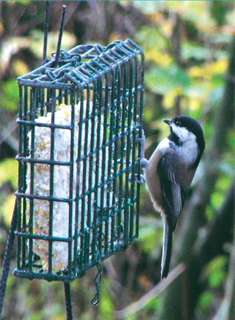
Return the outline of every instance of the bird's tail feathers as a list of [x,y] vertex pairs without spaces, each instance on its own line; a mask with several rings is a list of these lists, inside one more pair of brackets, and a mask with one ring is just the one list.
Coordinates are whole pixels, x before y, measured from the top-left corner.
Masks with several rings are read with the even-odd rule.
[[161,277],[162,279],[167,277],[169,270],[170,263],[171,259],[172,247],[172,239],[173,231],[172,227],[167,218],[167,216],[163,216],[163,247],[162,251],[161,270]]

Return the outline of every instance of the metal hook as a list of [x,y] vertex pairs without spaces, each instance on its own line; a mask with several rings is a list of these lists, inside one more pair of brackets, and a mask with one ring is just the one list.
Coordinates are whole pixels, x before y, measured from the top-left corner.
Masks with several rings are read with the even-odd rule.
[[98,271],[96,276],[94,280],[95,285],[96,289],[96,291],[92,299],[91,300],[92,305],[97,306],[99,305],[100,297],[99,299],[100,293],[100,285],[102,281],[102,267],[100,259],[100,256],[98,252],[97,257],[98,255],[97,259],[98,259],[96,266]]
[[59,35],[58,39],[57,48],[55,59],[54,66],[55,67],[57,66],[60,52],[62,38],[64,26],[65,17],[66,5],[63,5],[62,8],[61,21]]

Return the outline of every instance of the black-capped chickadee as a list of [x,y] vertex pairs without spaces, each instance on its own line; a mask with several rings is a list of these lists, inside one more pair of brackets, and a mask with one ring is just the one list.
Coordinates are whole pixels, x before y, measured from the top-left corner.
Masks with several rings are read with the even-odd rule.
[[191,183],[205,147],[205,142],[202,128],[197,121],[187,116],[178,116],[170,120],[162,120],[169,125],[171,131],[170,135],[161,141],[153,153],[149,161],[145,159],[144,154],[145,137],[143,132],[140,140],[141,146],[141,156],[140,163],[144,173],[144,179],[146,182],[148,191],[156,211],[160,212],[163,219],[163,244],[161,266],[161,278],[166,278],[169,271],[172,247],[172,234],[175,229],[177,220],[182,210],[185,201],[186,195]]

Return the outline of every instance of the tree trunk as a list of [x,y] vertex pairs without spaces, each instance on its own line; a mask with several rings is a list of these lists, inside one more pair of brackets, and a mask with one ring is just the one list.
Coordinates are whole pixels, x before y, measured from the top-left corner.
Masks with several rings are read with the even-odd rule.
[[215,111],[214,122],[213,126],[214,130],[210,140],[206,145],[206,151],[204,165],[204,174],[200,181],[197,185],[191,198],[185,206],[183,214],[182,221],[178,235],[174,240],[175,244],[173,251],[175,255],[172,262],[172,267],[183,262],[186,266],[186,273],[169,286],[166,291],[162,303],[159,319],[166,320],[171,320],[193,319],[194,311],[201,289],[198,283],[199,276],[206,261],[200,261],[200,255],[195,261],[196,253],[196,244],[199,237],[201,228],[207,223],[204,217],[205,210],[211,195],[214,189],[215,183],[219,175],[219,167],[223,152],[226,145],[227,135],[233,123],[234,117],[234,99],[235,85],[234,81],[235,67],[235,38],[232,39],[228,70],[226,76],[224,93],[220,104]]

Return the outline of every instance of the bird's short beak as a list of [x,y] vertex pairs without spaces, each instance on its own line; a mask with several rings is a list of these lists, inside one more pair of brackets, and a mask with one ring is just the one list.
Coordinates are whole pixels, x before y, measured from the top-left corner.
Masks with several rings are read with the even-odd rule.
[[170,126],[172,122],[171,120],[163,119],[164,122]]

